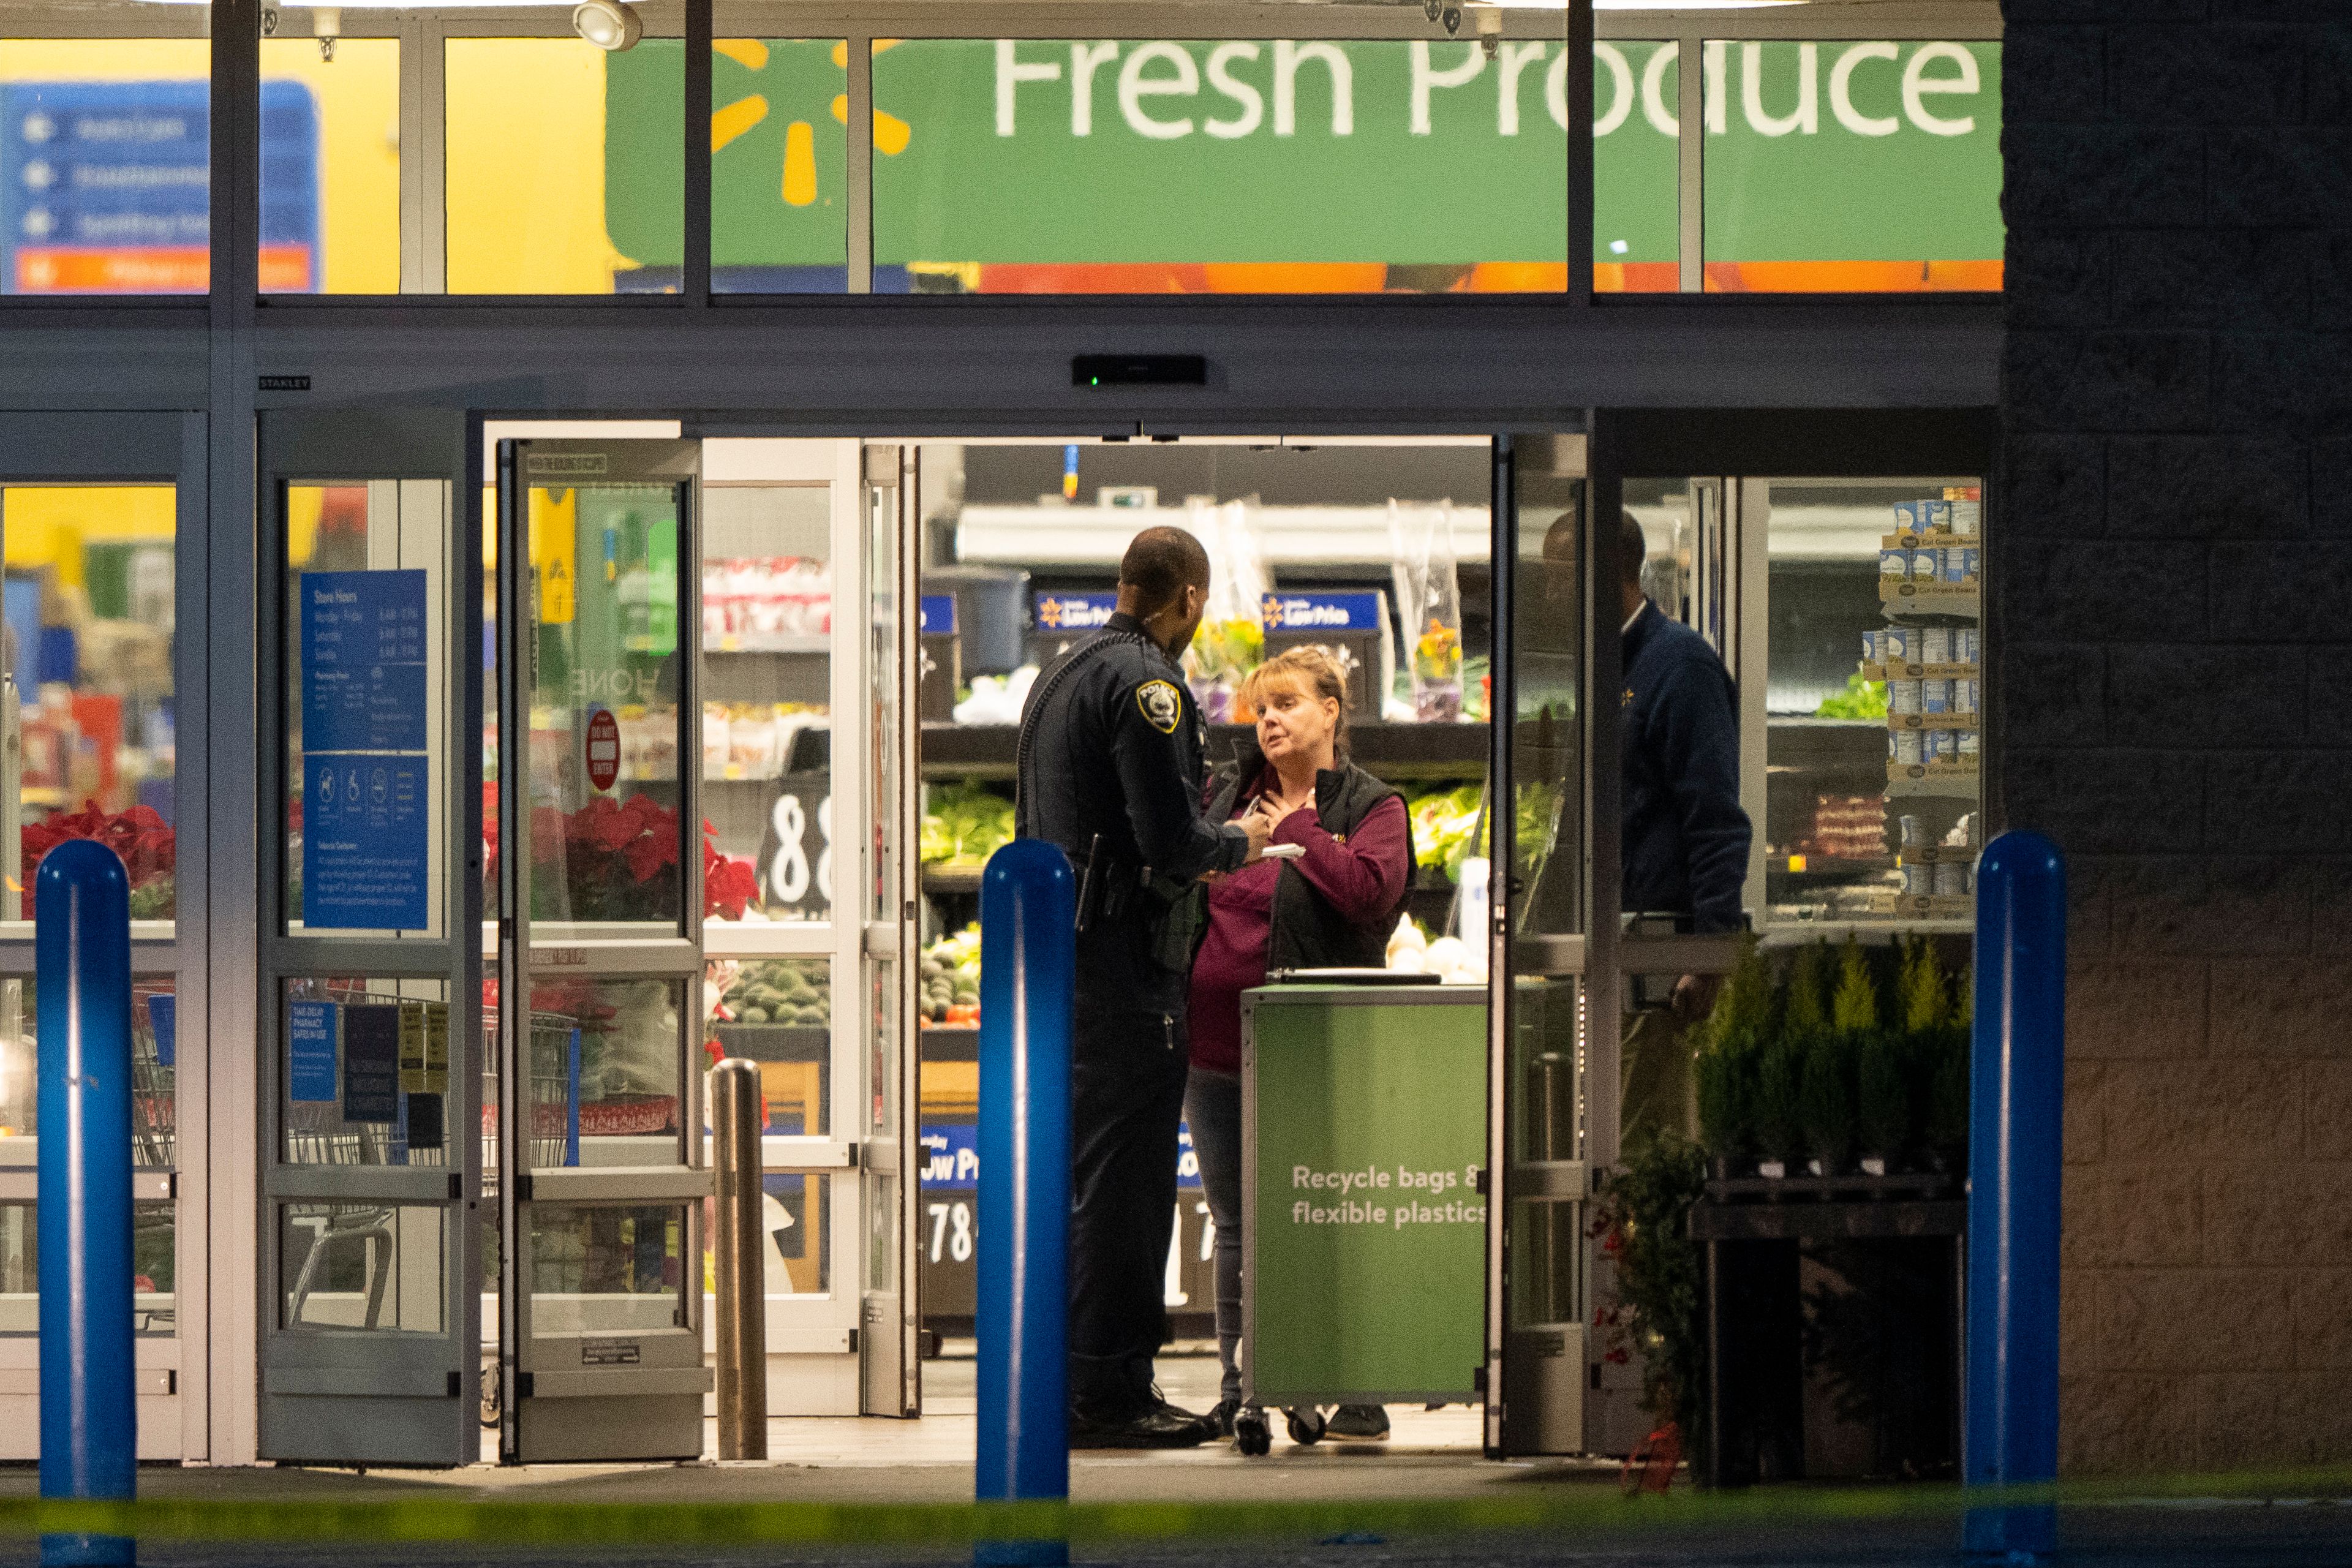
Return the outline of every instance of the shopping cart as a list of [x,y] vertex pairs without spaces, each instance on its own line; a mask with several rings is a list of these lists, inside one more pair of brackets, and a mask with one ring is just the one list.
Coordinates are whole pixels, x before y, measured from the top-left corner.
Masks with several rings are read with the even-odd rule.
[[[131,1115],[134,1168],[169,1172],[176,1168],[175,1092],[176,1051],[166,1056],[157,1025],[157,1005],[160,1002],[167,1018],[175,1004],[175,993],[170,984],[136,984],[132,991],[131,1087]],[[138,1204],[133,1210],[133,1237],[163,1237],[167,1246],[174,1234],[175,1215],[172,1204]],[[157,1306],[139,1309],[137,1331],[148,1332],[176,1324],[176,1308]]]
[[[531,1168],[574,1167],[580,1163],[582,1030],[576,1017],[536,1011],[530,1017],[530,1152]],[[486,1192],[494,1192],[499,1166],[499,1074],[492,1068],[482,1074],[482,1165]],[[484,1010],[484,1038],[496,1038],[497,1019],[494,1008]]]

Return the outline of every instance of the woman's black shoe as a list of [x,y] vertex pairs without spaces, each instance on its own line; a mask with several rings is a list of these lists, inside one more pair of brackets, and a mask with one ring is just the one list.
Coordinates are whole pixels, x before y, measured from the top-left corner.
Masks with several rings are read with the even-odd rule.
[[1212,1424],[1215,1436],[1219,1438],[1232,1438],[1234,1435],[1234,1420],[1240,1407],[1239,1399],[1226,1398],[1220,1401],[1203,1418]]
[[1334,1438],[1360,1441],[1385,1440],[1391,1435],[1391,1425],[1384,1407],[1375,1405],[1343,1405],[1338,1408],[1326,1423],[1325,1435]]

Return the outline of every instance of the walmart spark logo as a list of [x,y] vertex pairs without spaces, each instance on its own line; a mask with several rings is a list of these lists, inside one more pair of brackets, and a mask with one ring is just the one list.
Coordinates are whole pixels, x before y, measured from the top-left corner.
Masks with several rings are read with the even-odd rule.
[[[773,45],[755,39],[724,39],[714,41],[714,53],[760,78],[764,90],[745,92],[712,111],[712,151],[716,154],[770,118],[772,100],[794,106],[809,104],[823,88],[796,77],[790,68],[808,58],[806,45]],[[786,205],[803,208],[818,202],[821,195],[814,117],[793,119],[784,125],[780,194]],[[877,108],[871,112],[874,148],[887,157],[901,154],[911,142],[911,128],[906,121]],[[846,90],[831,95],[831,117],[845,128],[849,120]],[[846,42],[831,45],[831,68],[845,78],[848,61]],[[877,40],[873,47],[877,54],[896,46],[898,40]]]

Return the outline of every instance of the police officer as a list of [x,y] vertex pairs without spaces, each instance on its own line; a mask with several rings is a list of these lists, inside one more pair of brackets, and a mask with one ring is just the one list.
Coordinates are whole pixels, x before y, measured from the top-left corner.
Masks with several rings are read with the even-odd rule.
[[1211,564],[1196,538],[1166,526],[1138,533],[1122,558],[1116,611],[1098,634],[1069,649],[1042,672],[1027,700],[1017,749],[1018,832],[1058,843],[1079,877],[1073,1072],[1073,1200],[1069,1262],[1071,1441],[1079,1447],[1154,1447],[1195,1446],[1215,1436],[1212,1423],[1164,1402],[1153,1384],[1152,1359],[1169,1337],[1162,1287],[1174,1214],[1179,1123],[1188,1069],[1187,977],[1201,923],[1200,876],[1233,870],[1257,858],[1271,828],[1264,817],[1213,824],[1203,814],[1203,728],[1176,661],[1196,633],[1205,607]]

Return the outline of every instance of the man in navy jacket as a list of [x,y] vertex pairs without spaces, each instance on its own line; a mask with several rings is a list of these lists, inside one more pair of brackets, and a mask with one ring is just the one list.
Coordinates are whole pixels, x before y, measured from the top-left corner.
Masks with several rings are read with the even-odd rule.
[[[1622,632],[1622,907],[1627,914],[1670,914],[1698,934],[1739,931],[1752,829],[1740,801],[1736,687],[1719,658],[1696,632],[1666,616],[1643,594],[1640,577],[1647,545],[1639,523],[1627,516],[1621,535]],[[1686,973],[1675,985],[1669,1017],[1640,1013],[1627,1021],[1621,1125],[1627,1138],[1663,1125],[1687,1131],[1689,1061],[1680,1036],[1711,1004],[1712,983]]]

